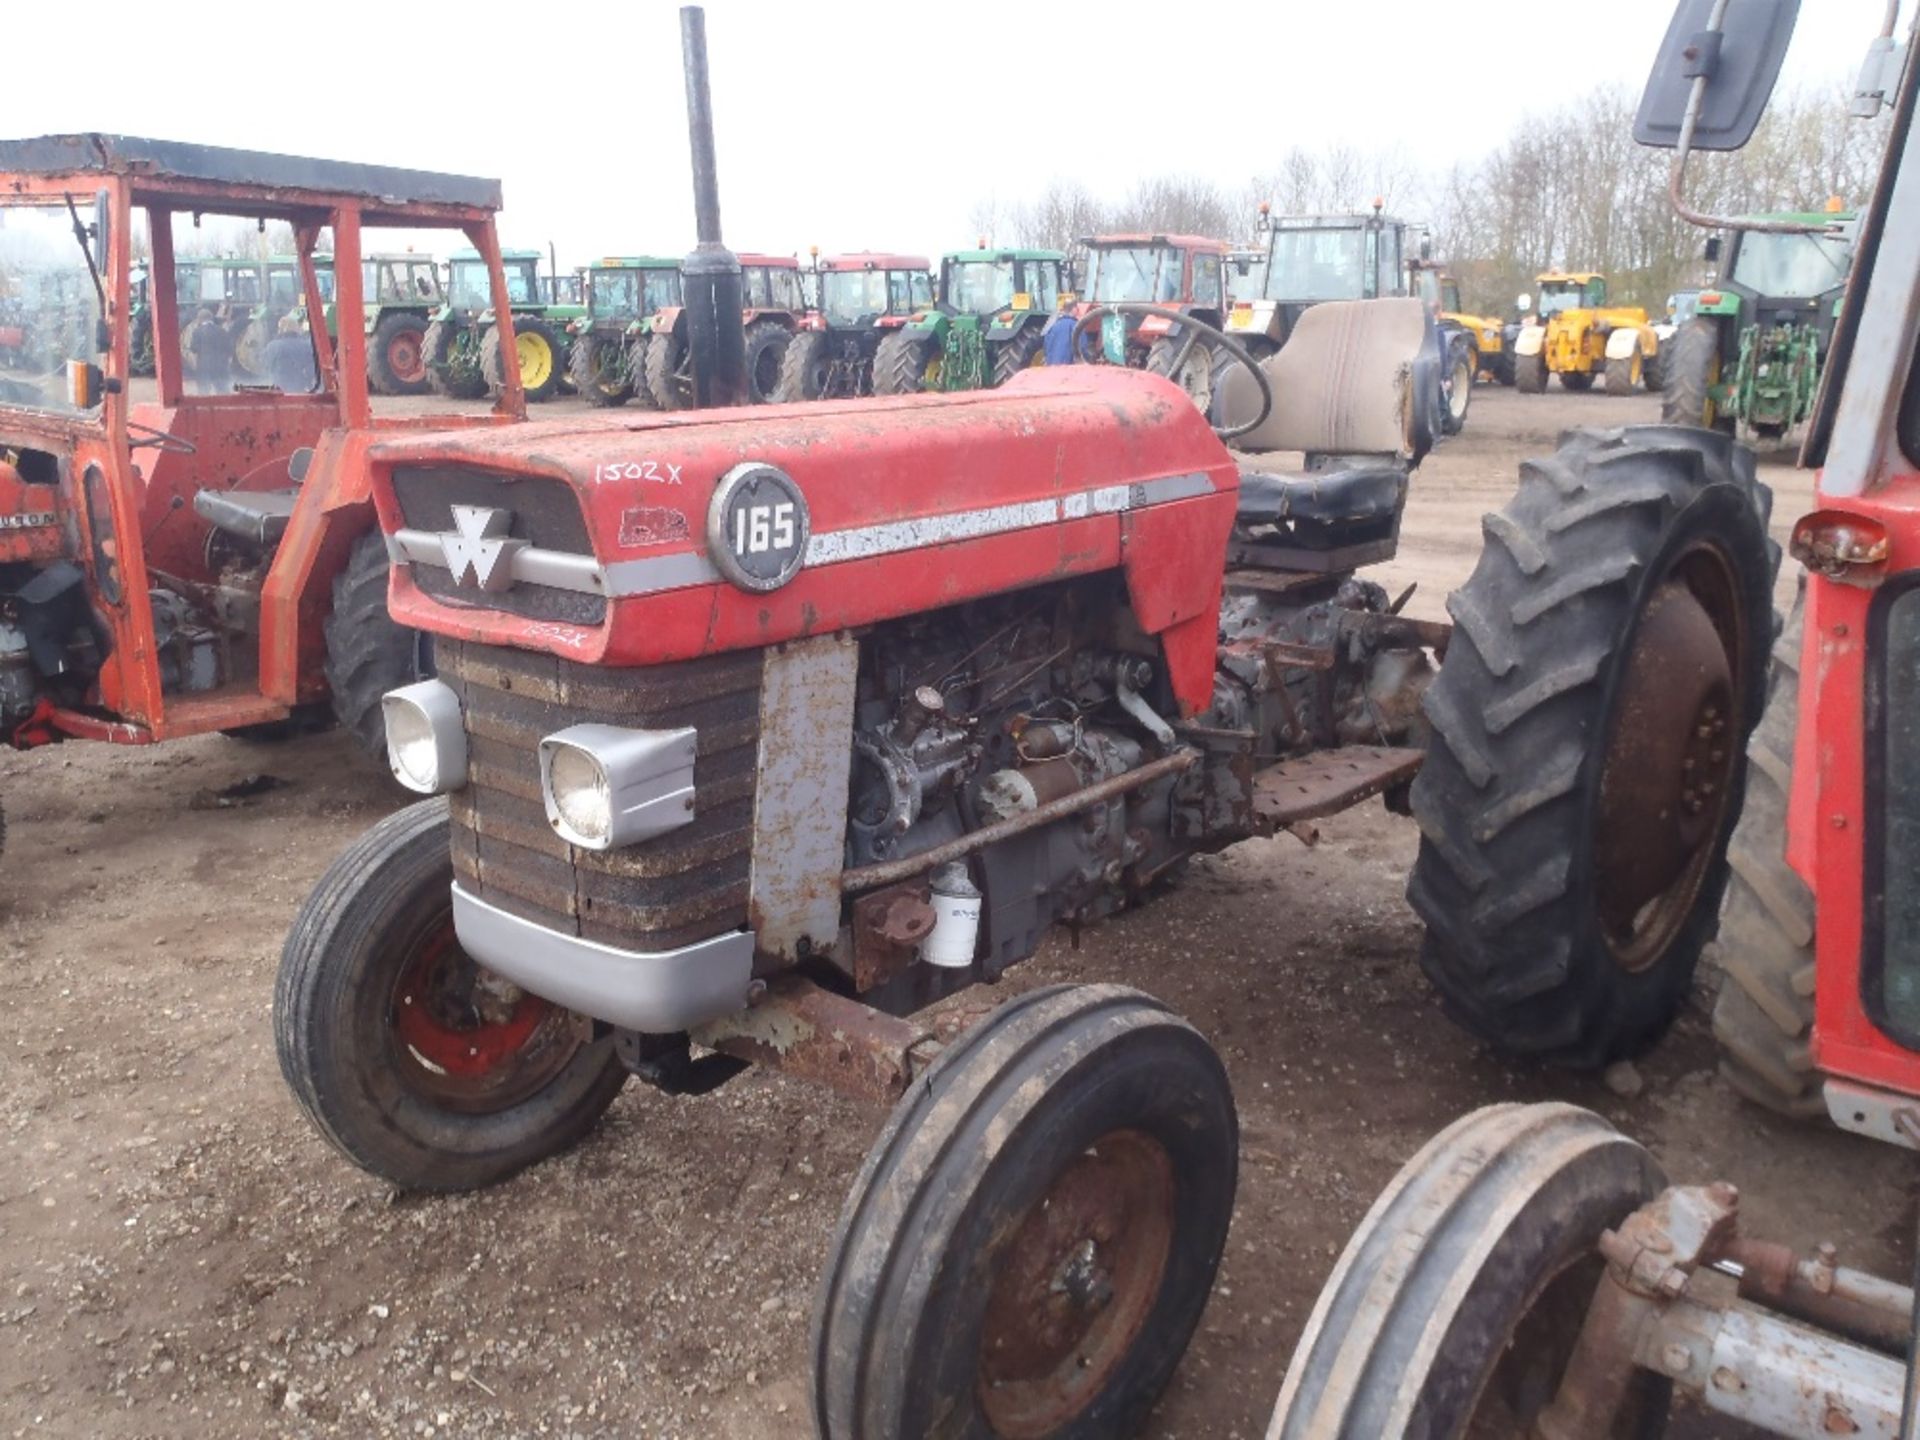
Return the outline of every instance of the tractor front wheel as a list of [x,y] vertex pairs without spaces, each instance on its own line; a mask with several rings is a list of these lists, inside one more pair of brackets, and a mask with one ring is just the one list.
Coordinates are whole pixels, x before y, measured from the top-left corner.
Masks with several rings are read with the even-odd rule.
[[687,345],[679,335],[668,332],[650,335],[646,346],[644,375],[647,389],[657,408],[670,411],[691,409],[695,400]]
[[756,404],[772,403],[779,384],[784,358],[794,332],[779,320],[761,319],[748,326],[745,332],[745,350],[750,402]]
[[1500,1051],[1592,1068],[1633,1053],[1662,1033],[1684,1001],[1727,883],[1727,842],[1739,815],[1746,739],[1761,715],[1772,626],[1771,587],[1778,554],[1765,529],[1771,500],[1748,451],[1699,430],[1650,426],[1570,433],[1552,459],[1525,462],[1514,499],[1483,523],[1488,541],[1470,578],[1447,602],[1456,627],[1442,667],[1422,701],[1433,735],[1410,797],[1423,839],[1407,893],[1428,928],[1420,960],[1455,1020]]
[[1544,393],[1547,387],[1548,374],[1544,354],[1517,355],[1513,362],[1513,383],[1520,392],[1538,395]]
[[1477,361],[1470,342],[1457,333],[1447,344],[1443,385],[1442,430],[1448,436],[1458,435],[1464,429],[1472,401],[1474,378],[1477,373]]
[[427,327],[422,342],[429,386],[436,394],[455,399],[477,399],[487,394],[487,385],[479,367],[477,349],[473,344],[470,326],[457,319],[432,321]]
[[453,877],[447,800],[439,797],[412,805],[378,822],[332,864],[296,915],[283,950],[274,999],[275,1038],[282,1074],[299,1105],[321,1134],[357,1166],[407,1190],[460,1191],[488,1185],[573,1143],[590,1129],[621,1089],[626,1074],[608,1040],[594,1041],[590,1021],[519,989],[475,964],[462,950],[454,930],[450,890]]
[[624,405],[634,392],[627,367],[628,351],[617,341],[590,332],[575,339],[570,351],[570,367],[573,386],[588,404],[601,408],[612,408]]
[[386,742],[382,701],[388,691],[433,675],[430,637],[394,622],[387,608],[390,562],[382,535],[370,532],[355,541],[347,566],[333,581],[333,606],[324,623],[325,669],[334,716],[355,738],[364,751],[386,766]]
[[1714,322],[1695,318],[1679,329],[1670,342],[1670,357],[1664,368],[1665,385],[1662,394],[1662,422],[1669,425],[1683,425],[1733,434],[1735,427],[1734,417],[1721,414],[1713,397],[1721,372],[1719,328]]
[[[1269,1440],[1364,1440],[1413,1435],[1449,1440],[1535,1435],[1537,1419],[1558,1389],[1598,1286],[1609,1282],[1598,1246],[1603,1236],[1660,1193],[1665,1179],[1654,1157],[1594,1113],[1563,1103],[1489,1106],[1458,1121],[1427,1144],[1393,1179],[1356,1230],[1321,1292],[1293,1355],[1268,1431]],[[1664,1432],[1671,1382],[1649,1370],[1639,1370],[1627,1386],[1624,1413],[1589,1416],[1581,1433],[1644,1440]]]
[[1237,1121],[1224,1067],[1200,1034],[1147,995],[1117,986],[1063,986],[1034,991],[1008,1002],[953,1043],[899,1101],[844,1206],[815,1308],[813,1408],[820,1440],[968,1434],[1040,1440],[1132,1434],[1169,1379],[1205,1306],[1224,1246],[1237,1180]]
[[889,334],[879,344],[872,367],[873,391],[876,395],[910,394],[939,388],[942,352],[936,337],[929,333],[901,330]]
[[1629,356],[1608,358],[1605,368],[1605,387],[1607,394],[1615,396],[1628,396],[1638,393],[1641,388],[1644,376],[1644,361],[1640,350],[1637,346]]
[[1166,337],[1155,341],[1148,350],[1144,367],[1148,372],[1169,378],[1186,393],[1203,415],[1210,412],[1213,394],[1215,359],[1213,348],[1201,339],[1195,338],[1176,374],[1174,367],[1184,340],[1176,337]]
[[784,403],[821,399],[825,394],[828,372],[825,336],[818,331],[805,331],[794,335],[784,354],[780,376],[772,398],[777,402]]
[[1569,392],[1582,393],[1590,391],[1596,378],[1592,372],[1579,372],[1569,371],[1561,373],[1560,378],[1563,389]]
[[[554,330],[536,315],[514,315],[514,358],[517,365],[524,397],[528,403],[545,402],[559,392],[563,370],[560,345]],[[497,323],[488,327],[481,343],[480,356],[481,370],[490,392],[497,396],[504,390],[506,372],[503,359],[503,328]]]
[[425,357],[426,322],[417,315],[398,311],[382,317],[371,337],[367,361],[369,382],[377,393],[392,396],[424,394],[429,387],[429,372]]
[[1754,1103],[1798,1119],[1826,1115],[1821,1076],[1812,1063],[1810,1044],[1815,998],[1815,904],[1813,894],[1786,859],[1786,824],[1797,724],[1800,654],[1804,628],[1804,587],[1774,648],[1768,704],[1749,744],[1745,802],[1729,850],[1731,873],[1712,953],[1723,970],[1711,1024],[1721,1051],[1721,1072],[1735,1091]]

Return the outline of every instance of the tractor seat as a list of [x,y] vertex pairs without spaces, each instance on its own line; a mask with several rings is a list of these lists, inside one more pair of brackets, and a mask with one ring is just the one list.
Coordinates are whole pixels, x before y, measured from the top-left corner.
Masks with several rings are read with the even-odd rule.
[[195,512],[218,529],[262,546],[273,545],[283,536],[299,496],[297,490],[273,491],[225,491],[202,489],[196,493],[194,503]]
[[1290,521],[1327,526],[1392,518],[1404,502],[1408,472],[1392,464],[1360,464],[1300,474],[1241,471],[1236,524],[1244,529]]

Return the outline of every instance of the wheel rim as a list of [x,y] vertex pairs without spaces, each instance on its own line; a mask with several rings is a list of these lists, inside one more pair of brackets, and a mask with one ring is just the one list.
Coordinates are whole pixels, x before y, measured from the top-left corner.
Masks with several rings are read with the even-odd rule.
[[1210,355],[1197,344],[1189,350],[1176,380],[1204,415],[1211,407],[1212,372]]
[[397,378],[404,382],[413,382],[425,377],[425,367],[421,345],[422,335],[417,332],[408,330],[398,332],[390,338],[386,352],[387,366]]
[[1471,363],[1463,357],[1456,363],[1449,401],[1449,408],[1453,419],[1457,421],[1463,419],[1469,404],[1473,373]]
[[550,348],[538,335],[520,333],[514,338],[523,388],[536,389],[544,385],[552,373],[552,356]]
[[1172,1160],[1160,1142],[1141,1131],[1125,1129],[1109,1133],[1067,1164],[1033,1206],[995,1260],[996,1277],[987,1301],[977,1381],[977,1397],[994,1433],[1006,1440],[1032,1440],[1054,1433],[1098,1396],[1121,1365],[1155,1307],[1170,1256],[1177,1215]]
[[1745,647],[1734,571],[1719,551],[1703,543],[1681,553],[1660,579],[1634,633],[1601,772],[1595,845],[1596,901],[1603,936],[1617,963],[1630,972],[1646,970],[1661,958],[1686,922],[1712,861],[1727,816],[1743,727],[1737,678],[1745,672]]
[[399,1075],[408,1091],[445,1109],[489,1113],[506,1109],[541,1090],[565,1069],[583,1042],[579,1018],[481,969],[459,948],[450,908],[415,935],[398,968],[388,1010]]
[[1637,387],[1641,383],[1643,375],[1643,359],[1637,350],[1631,357],[1629,369],[1629,377],[1630,385]]

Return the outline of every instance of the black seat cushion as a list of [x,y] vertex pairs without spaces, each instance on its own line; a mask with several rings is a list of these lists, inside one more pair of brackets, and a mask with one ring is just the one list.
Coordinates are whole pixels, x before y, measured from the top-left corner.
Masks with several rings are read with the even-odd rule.
[[1236,520],[1241,528],[1294,522],[1317,525],[1348,525],[1393,518],[1403,503],[1407,472],[1390,462],[1356,464],[1299,474],[1241,473]]
[[298,496],[298,491],[217,491],[202,489],[195,494],[195,511],[217,528],[263,545],[273,544],[281,538],[292,515]]

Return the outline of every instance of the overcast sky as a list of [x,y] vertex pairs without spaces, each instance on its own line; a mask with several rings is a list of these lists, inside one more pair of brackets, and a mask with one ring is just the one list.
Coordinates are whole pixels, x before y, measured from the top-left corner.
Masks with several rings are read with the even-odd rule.
[[[837,0],[710,0],[707,9],[725,238],[736,251],[889,248],[934,252],[972,243],[968,217],[990,195],[1010,206],[1064,177],[1114,199],[1146,175],[1196,172],[1236,193],[1292,146],[1401,147],[1437,170],[1495,147],[1510,116],[1554,105],[1585,81],[1639,87],[1672,12],[1672,0],[1477,0],[1447,7],[1420,0],[1117,3],[1113,0],[957,1],[943,5]],[[10,0],[0,134],[21,135],[92,129],[501,177],[507,205],[500,232],[508,246],[558,245],[563,268],[603,253],[685,252],[694,231],[676,3],[410,6],[389,0],[335,0],[321,8],[272,15],[253,0],[200,0],[167,21],[152,6],[109,0],[103,13]],[[1788,61],[1789,82],[1849,78],[1879,24],[1884,0],[1807,0]]]

